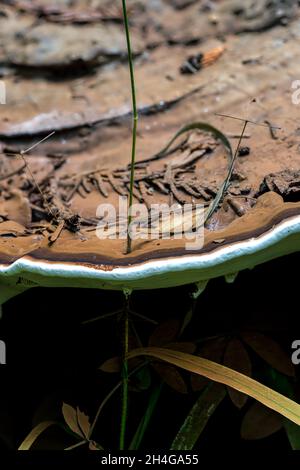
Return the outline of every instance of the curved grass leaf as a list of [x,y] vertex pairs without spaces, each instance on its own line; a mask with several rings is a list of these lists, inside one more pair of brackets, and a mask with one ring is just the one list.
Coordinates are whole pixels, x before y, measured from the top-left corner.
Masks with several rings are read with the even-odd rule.
[[144,161],[152,160],[160,158],[168,152],[176,140],[182,135],[192,130],[201,130],[207,132],[211,134],[217,139],[221,141],[225,148],[228,154],[229,158],[228,171],[225,179],[221,185],[214,199],[207,209],[205,216],[205,222],[209,221],[208,220],[217,208],[223,197],[225,193],[228,188],[234,167],[237,151],[234,155],[229,139],[222,132],[213,126],[207,123],[201,122],[195,122],[185,126],[181,128],[160,152],[150,159]]
[[25,439],[19,447],[18,450],[29,450],[42,433],[51,426],[58,424],[54,421],[46,421],[41,423],[40,423],[35,427],[32,430]]
[[210,133],[214,135],[217,139],[221,140],[225,147],[228,152],[232,154],[232,150],[231,145],[227,137],[223,133],[213,126],[207,123],[201,122],[196,122],[185,125],[181,128],[169,141],[164,148],[153,157],[151,158],[159,158],[167,153],[176,140],[182,135],[192,130],[202,130]]
[[146,356],[150,356],[162,360],[191,372],[204,376],[216,382],[222,383],[255,399],[261,403],[279,413],[293,422],[300,425],[300,405],[290,399],[252,379],[227,367],[199,357],[177,351],[161,348],[150,347],[146,348],[141,348],[130,352],[127,359],[141,355]]
[[184,422],[174,440],[171,447],[171,450],[192,450],[197,442],[201,434],[205,428],[209,420],[226,395],[226,390],[222,385],[215,383],[209,385],[203,392],[198,399],[187,416]]

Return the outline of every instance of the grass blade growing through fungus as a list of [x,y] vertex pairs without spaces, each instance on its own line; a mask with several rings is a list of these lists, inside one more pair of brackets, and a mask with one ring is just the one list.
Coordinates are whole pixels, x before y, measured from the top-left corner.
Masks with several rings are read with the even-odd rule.
[[132,107],[133,118],[132,141],[131,166],[130,167],[130,189],[128,211],[127,243],[127,253],[131,253],[131,248],[130,225],[132,220],[131,209],[133,201],[133,193],[134,181],[135,165],[136,143],[137,129],[138,115],[136,101],[136,97],[135,82],[133,61],[130,36],[129,25],[126,4],[126,0],[122,0],[124,22],[126,37],[128,56],[130,76],[131,85]]
[[[195,122],[184,126],[177,132],[162,150],[150,158],[142,161],[144,162],[156,160],[162,157],[167,154],[170,150],[175,141],[182,135],[190,131],[195,130],[201,130],[209,133],[213,135],[217,140],[221,141],[227,152],[229,157],[228,162],[228,171],[225,179],[221,185],[215,197],[211,203],[206,211],[204,220],[206,223],[217,208],[219,204],[222,200],[226,191],[228,188],[234,167],[234,164],[236,159],[239,146],[239,144],[234,155],[229,139],[223,133],[213,126],[207,123],[201,122]],[[240,141],[241,141],[245,128],[244,129]]]

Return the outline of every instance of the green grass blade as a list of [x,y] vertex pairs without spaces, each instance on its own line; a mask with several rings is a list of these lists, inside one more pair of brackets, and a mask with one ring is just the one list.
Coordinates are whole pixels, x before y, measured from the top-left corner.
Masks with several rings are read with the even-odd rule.
[[133,438],[129,447],[129,450],[138,450],[143,439],[145,433],[148,427],[154,412],[162,390],[162,384],[155,387],[151,394],[147,408],[145,413],[141,420],[136,432]]
[[133,118],[132,141],[131,163],[130,174],[130,188],[128,214],[128,221],[127,244],[127,253],[131,253],[131,248],[130,225],[132,220],[131,209],[133,201],[133,192],[134,184],[135,166],[136,144],[137,130],[138,114],[136,100],[136,92],[134,71],[132,50],[130,34],[128,17],[127,13],[126,0],[122,0],[123,13],[125,30],[127,46],[129,67],[131,87],[132,107]]
[[171,450],[192,450],[196,444],[201,434],[204,430],[209,420],[218,407],[226,396],[226,390],[224,386],[216,383],[212,383],[205,389],[196,402],[187,416],[184,422],[172,443]]

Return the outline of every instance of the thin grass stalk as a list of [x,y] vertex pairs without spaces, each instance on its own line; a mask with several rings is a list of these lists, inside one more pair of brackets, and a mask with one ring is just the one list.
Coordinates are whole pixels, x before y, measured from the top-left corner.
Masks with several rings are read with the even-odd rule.
[[120,444],[119,446],[120,450],[125,450],[126,438],[127,419],[128,411],[128,388],[129,376],[128,363],[129,341],[129,303],[130,293],[124,291],[125,298],[125,302],[123,318],[124,325],[123,334],[122,368],[122,402],[121,417],[120,440]]
[[124,22],[126,37],[128,56],[130,76],[131,85],[132,107],[133,120],[132,137],[132,151],[131,155],[130,178],[130,188],[128,210],[128,216],[127,239],[127,247],[126,252],[130,254],[132,247],[132,242],[130,234],[130,227],[132,220],[131,208],[133,203],[133,195],[134,181],[135,167],[136,145],[137,127],[138,119],[138,115],[136,101],[136,91],[135,82],[133,61],[131,43],[128,17],[127,13],[126,0],[122,0]]

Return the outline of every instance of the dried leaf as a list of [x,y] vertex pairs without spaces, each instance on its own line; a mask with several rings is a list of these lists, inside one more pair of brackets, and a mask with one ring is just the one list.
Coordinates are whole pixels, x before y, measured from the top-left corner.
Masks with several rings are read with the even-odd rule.
[[[236,339],[232,339],[228,344],[225,351],[224,358],[224,365],[247,376],[251,377],[252,368],[250,359],[248,353],[243,344],[240,340]],[[237,391],[230,387],[228,387],[228,392],[231,399],[235,406],[240,409],[244,406],[248,399],[247,395],[241,393]]]
[[245,376],[226,367],[202,358],[177,351],[170,350],[162,348],[149,347],[135,350],[129,353],[128,358],[140,356],[150,356],[165,361],[170,364],[201,375],[205,376],[211,380],[222,383],[250,396],[268,407],[281,414],[295,423],[300,425],[300,405],[288,398],[249,377]]
[[29,450],[42,433],[51,426],[56,425],[57,423],[53,421],[46,421],[41,423],[40,423],[34,428],[32,430],[25,439],[19,447],[18,450]]
[[154,369],[160,376],[166,384],[176,391],[183,394],[187,393],[187,386],[181,374],[176,368],[164,363],[155,362],[152,365]]
[[85,438],[85,436],[79,425],[78,421],[77,410],[75,409],[71,406],[65,403],[63,403],[62,412],[66,423],[73,432],[78,435],[82,438]]
[[84,437],[88,439],[89,434],[90,430],[90,422],[89,418],[84,412],[80,411],[78,407],[77,406],[76,412],[77,410],[77,419],[80,430],[82,430]]
[[241,437],[246,440],[253,440],[262,439],[270,436],[280,430],[283,426],[283,424],[281,416],[268,408],[259,403],[254,403],[249,409],[245,415],[242,422],[241,431]]
[[294,368],[290,358],[284,351],[279,344],[272,339],[259,332],[246,332],[242,334],[242,338],[261,358],[275,369],[284,374],[293,377],[295,374]]

